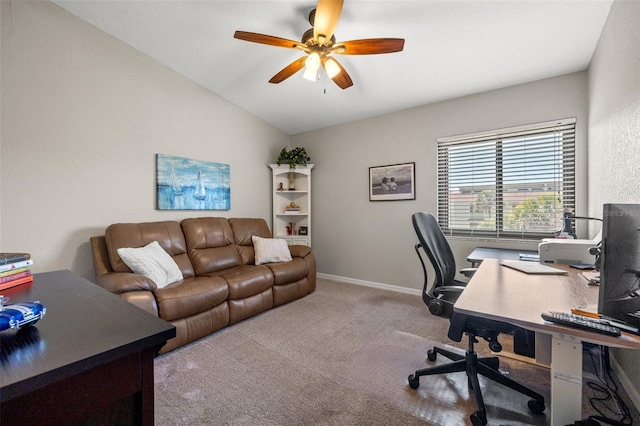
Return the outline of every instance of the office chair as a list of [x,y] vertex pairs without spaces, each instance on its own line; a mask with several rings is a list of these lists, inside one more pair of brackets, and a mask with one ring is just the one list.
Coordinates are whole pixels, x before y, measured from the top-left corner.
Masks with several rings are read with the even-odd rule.
[[[419,388],[419,378],[423,376],[459,372],[466,372],[469,387],[475,398],[478,410],[470,416],[471,423],[475,426],[487,424],[486,410],[479,382],[479,374],[532,398],[528,402],[529,410],[540,415],[545,409],[544,397],[498,372],[499,362],[498,357],[478,357],[473,345],[481,338],[488,342],[490,350],[498,353],[502,348],[497,336],[501,333],[511,334],[520,328],[506,323],[457,313],[453,312],[453,305],[465,287],[465,283],[455,280],[456,268],[454,256],[448,243],[434,216],[424,212],[419,212],[412,215],[412,222],[419,241],[415,247],[424,271],[424,285],[422,295],[424,301],[432,314],[448,318],[450,322],[448,336],[452,341],[461,342],[463,334],[468,334],[468,347],[464,355],[435,346],[427,352],[428,361],[434,362],[439,353],[454,362],[418,370],[408,377],[409,386],[413,389]],[[434,282],[430,284],[427,275],[427,269],[420,248],[426,254],[435,272]]]

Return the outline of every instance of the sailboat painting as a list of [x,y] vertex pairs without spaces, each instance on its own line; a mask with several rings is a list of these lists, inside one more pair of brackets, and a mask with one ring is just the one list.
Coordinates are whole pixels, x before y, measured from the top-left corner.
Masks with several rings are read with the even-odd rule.
[[230,165],[161,154],[156,154],[156,175],[157,209],[162,210],[230,210]]

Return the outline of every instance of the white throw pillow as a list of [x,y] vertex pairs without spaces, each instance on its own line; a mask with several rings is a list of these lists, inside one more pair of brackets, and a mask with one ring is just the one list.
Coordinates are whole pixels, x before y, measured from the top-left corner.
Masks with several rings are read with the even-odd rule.
[[258,265],[268,263],[289,261],[292,260],[291,254],[288,246],[286,240],[282,239],[264,238],[253,236],[252,237],[255,253],[255,264]]
[[162,288],[171,283],[182,280],[183,276],[178,266],[169,254],[161,247],[156,240],[143,247],[137,248],[118,248],[117,253],[128,267],[135,273],[143,275],[153,280],[158,288]]

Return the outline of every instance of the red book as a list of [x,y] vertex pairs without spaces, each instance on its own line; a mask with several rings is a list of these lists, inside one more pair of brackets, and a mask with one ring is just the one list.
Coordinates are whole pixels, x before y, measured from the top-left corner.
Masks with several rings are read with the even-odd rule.
[[0,284],[1,284],[19,279],[30,276],[32,275],[31,271],[27,270],[28,271],[23,271],[15,273],[16,274],[11,274],[4,276],[0,276]]
[[33,276],[29,276],[15,280],[10,281],[3,283],[0,284],[0,291],[19,285],[33,282]]

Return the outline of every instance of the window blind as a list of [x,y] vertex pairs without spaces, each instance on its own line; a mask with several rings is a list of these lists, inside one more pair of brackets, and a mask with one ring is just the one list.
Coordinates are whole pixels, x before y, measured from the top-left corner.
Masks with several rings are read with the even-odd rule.
[[460,235],[517,238],[538,238],[551,236],[563,227],[563,213],[568,210],[573,211],[575,206],[575,118],[561,120],[438,139],[438,220],[444,232],[450,235]]

